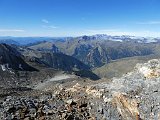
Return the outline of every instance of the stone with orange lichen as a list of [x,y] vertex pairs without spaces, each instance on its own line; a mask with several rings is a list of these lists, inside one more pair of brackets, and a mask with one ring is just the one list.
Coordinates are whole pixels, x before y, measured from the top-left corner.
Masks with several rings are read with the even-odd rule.
[[128,119],[132,120],[133,118],[133,120],[137,119],[138,120],[137,117],[138,115],[139,117],[138,102],[134,99],[127,98],[127,96],[125,94],[121,93],[114,93],[113,96],[112,102],[115,106],[116,104],[117,109],[124,119]]

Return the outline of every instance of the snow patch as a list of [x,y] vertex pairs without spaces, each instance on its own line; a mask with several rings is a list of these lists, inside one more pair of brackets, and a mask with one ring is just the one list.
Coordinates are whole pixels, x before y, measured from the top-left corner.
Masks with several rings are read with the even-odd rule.
[[65,75],[58,75],[53,78],[52,78],[48,81],[57,81],[71,78],[73,78],[75,77],[71,75],[67,75],[63,74]]
[[2,71],[6,71],[7,70],[5,66],[6,65],[1,65],[1,67]]
[[10,70],[8,63],[6,64],[2,64],[0,65],[3,72],[4,71]]

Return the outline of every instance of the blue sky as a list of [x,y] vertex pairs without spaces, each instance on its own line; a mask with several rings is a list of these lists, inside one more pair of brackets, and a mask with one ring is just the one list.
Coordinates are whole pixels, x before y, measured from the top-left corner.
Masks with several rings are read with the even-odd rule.
[[99,34],[121,35],[123,34],[141,36],[155,36],[160,37],[160,0],[0,0],[0,36],[61,36],[73,36]]

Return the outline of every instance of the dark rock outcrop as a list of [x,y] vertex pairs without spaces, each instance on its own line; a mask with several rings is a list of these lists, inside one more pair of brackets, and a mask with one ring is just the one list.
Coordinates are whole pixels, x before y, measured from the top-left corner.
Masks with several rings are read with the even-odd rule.
[[6,44],[0,44],[0,62],[2,70],[9,69],[19,70],[26,71],[36,71],[36,69],[30,66],[23,60],[23,56],[13,47],[10,46]]

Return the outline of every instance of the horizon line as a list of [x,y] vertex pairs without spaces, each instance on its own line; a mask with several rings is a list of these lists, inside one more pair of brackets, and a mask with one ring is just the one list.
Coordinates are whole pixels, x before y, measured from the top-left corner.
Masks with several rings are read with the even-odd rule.
[[137,37],[142,37],[147,38],[145,37],[159,38],[160,36],[145,36],[141,35],[143,36],[137,35],[130,35],[126,34],[122,35],[118,35],[104,34],[90,34],[86,35],[88,34],[84,34],[82,35],[78,35],[64,36],[44,36],[46,35],[42,36],[28,36],[30,35],[26,36],[14,36],[10,35],[6,36],[0,35],[0,37],[17,37],[21,38],[26,37],[36,37],[34,38],[38,37],[42,37],[46,38],[44,37],[48,38],[46,37],[51,38],[63,38],[72,37],[76,37],[89,36],[101,35],[114,36],[124,36]]

